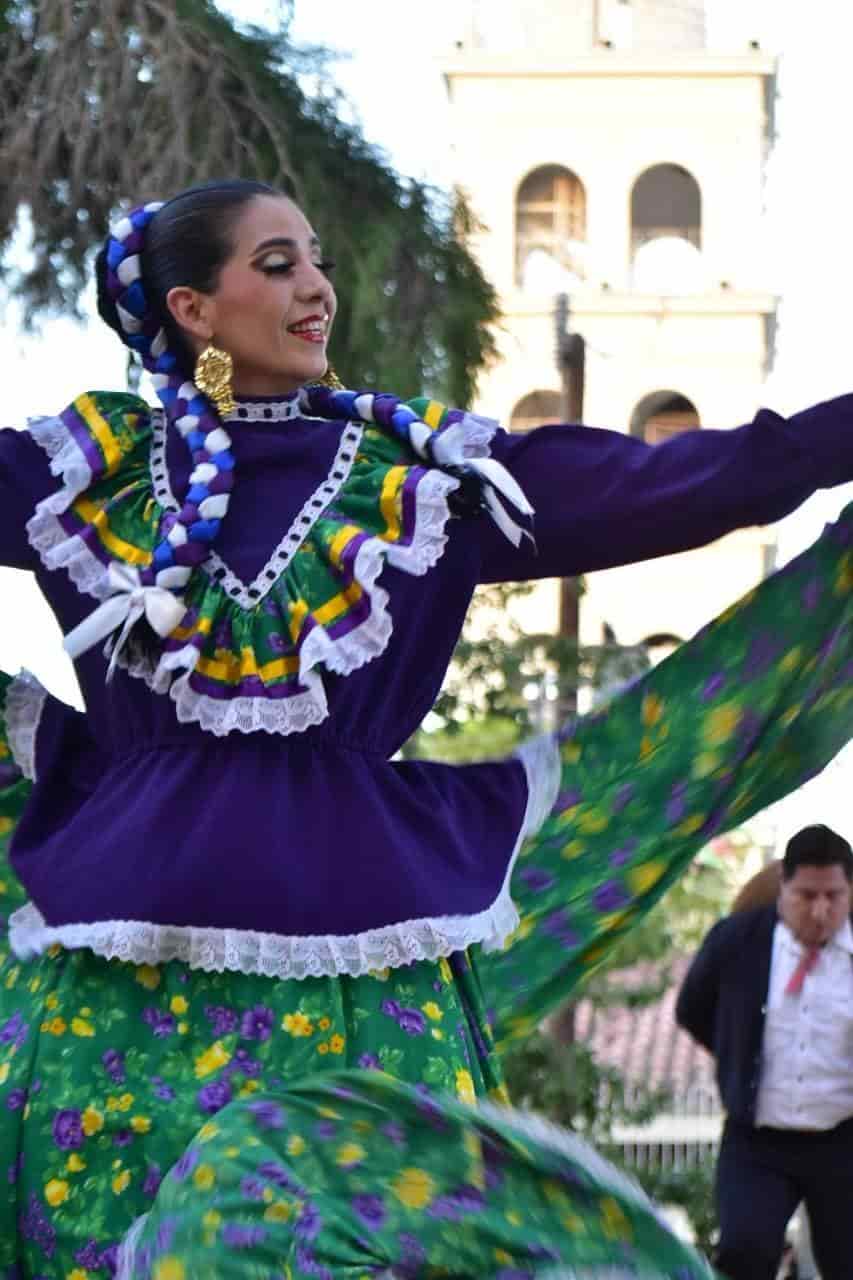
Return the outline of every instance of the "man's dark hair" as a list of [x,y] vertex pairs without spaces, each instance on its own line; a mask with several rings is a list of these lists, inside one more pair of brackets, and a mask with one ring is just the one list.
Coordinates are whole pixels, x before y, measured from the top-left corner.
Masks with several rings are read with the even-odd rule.
[[785,881],[790,881],[800,866],[825,866],[840,865],[848,882],[853,882],[853,851],[849,842],[825,825],[815,824],[804,828],[793,836],[788,843],[783,860],[782,874]]

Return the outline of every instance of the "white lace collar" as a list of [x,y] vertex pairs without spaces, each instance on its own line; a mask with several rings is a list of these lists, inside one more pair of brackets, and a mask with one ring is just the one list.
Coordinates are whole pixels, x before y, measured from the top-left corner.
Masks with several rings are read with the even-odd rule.
[[235,410],[226,417],[225,421],[231,422],[249,421],[278,423],[302,416],[299,401],[299,391],[289,396],[280,398],[237,399]]

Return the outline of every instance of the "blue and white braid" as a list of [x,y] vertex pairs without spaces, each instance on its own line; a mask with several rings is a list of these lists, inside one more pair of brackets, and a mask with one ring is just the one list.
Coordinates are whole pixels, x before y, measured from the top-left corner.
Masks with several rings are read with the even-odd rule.
[[174,423],[190,449],[195,467],[190,477],[191,486],[178,513],[164,520],[165,537],[155,546],[151,566],[141,572],[141,583],[179,591],[188,583],[194,568],[203,562],[227,512],[234,481],[234,461],[230,440],[212,403],[178,369],[178,358],[169,348],[167,334],[149,304],[142,279],[141,258],[145,230],[162,205],[155,202],[135,209],[112,226],[106,248],[106,290],[115,305],[126,345],[139,354],[168,417]]
[[190,449],[194,464],[189,489],[179,512],[165,515],[150,565],[141,568],[112,562],[109,566],[102,592],[104,603],[65,638],[65,648],[74,659],[107,637],[111,656],[108,679],[135,624],[143,617],[163,640],[179,626],[187,610],[182,596],[195,568],[205,560],[227,512],[234,481],[234,461],[230,440],[213,405],[180,370],[178,358],[169,347],[168,334],[149,303],[142,277],[141,261],[146,229],[163,204],[151,202],[132,211],[112,225],[105,249],[105,290],[115,306],[125,344],[139,354],[169,420],[173,422]]

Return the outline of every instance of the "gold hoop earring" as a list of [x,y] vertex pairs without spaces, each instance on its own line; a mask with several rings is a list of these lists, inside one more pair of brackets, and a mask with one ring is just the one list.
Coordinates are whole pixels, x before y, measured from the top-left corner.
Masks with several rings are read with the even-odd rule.
[[324,375],[317,380],[317,384],[336,391],[345,389],[345,385],[338,377],[331,365],[329,365]]
[[229,353],[209,343],[199,356],[196,362],[194,372],[194,381],[199,390],[213,402],[220,417],[224,418],[235,411],[236,407],[232,386],[233,360]]

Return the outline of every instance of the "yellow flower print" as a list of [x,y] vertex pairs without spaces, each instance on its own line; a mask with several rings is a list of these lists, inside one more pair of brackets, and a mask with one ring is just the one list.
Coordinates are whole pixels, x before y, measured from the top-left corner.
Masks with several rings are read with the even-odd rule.
[[81,1122],[83,1130],[87,1138],[91,1138],[93,1133],[100,1133],[102,1128],[104,1128],[104,1117],[96,1107],[86,1107],[86,1109],[81,1117]]
[[44,1193],[47,1203],[52,1207],[57,1207],[65,1202],[68,1197],[69,1191],[69,1185],[67,1181],[53,1178],[47,1182]]
[[95,1033],[94,1026],[87,1020],[79,1016],[73,1018],[71,1024],[71,1030],[73,1034],[79,1037],[93,1037]]
[[[14,827],[11,819],[7,817],[0,817],[0,837],[4,836],[10,833]],[[4,892],[6,891],[4,884]]]
[[67,1275],[66,1280],[88,1280],[89,1274],[87,1270],[82,1268],[75,1268]]
[[183,1035],[187,1033],[189,1028],[188,1023],[184,1020],[180,1020],[177,1025],[177,1030],[179,1034]]
[[97,1133],[103,1128],[104,1120],[103,1115],[100,1111],[90,1105],[84,1111],[81,1118],[81,1123],[84,1133],[87,1137],[92,1136]]
[[442,981],[446,984],[452,984],[453,980],[453,974],[450,965],[446,958],[442,958],[439,962],[439,971]]
[[159,986],[161,978],[160,969],[149,965],[142,965],[137,967],[135,978],[138,983],[147,989],[153,991]]
[[261,1087],[259,1081],[255,1079],[249,1079],[244,1083],[239,1091],[238,1097],[246,1097],[250,1096],[257,1091]]
[[334,1034],[329,1041],[329,1049],[334,1054],[342,1054],[345,1047],[345,1038],[338,1034]]
[[173,1014],[177,1015],[181,1015],[187,1012],[189,1006],[186,998],[180,995],[175,995],[170,1002],[170,1009]]
[[292,1212],[291,1206],[285,1202],[281,1201],[277,1201],[267,1207],[264,1212],[264,1220],[272,1222],[287,1222],[291,1216]]
[[67,1169],[72,1173],[81,1172],[87,1167],[85,1161],[74,1151],[68,1158],[66,1164]]
[[4,1062],[0,1067],[0,1085],[5,1084],[8,1078],[10,1070],[10,1066],[9,1062]]
[[196,1188],[203,1191],[208,1191],[214,1186],[216,1179],[215,1169],[210,1164],[201,1164],[195,1170],[193,1174],[193,1182]]
[[134,1095],[129,1093],[125,1093],[117,1097],[113,1096],[108,1097],[106,1103],[106,1111],[111,1112],[120,1111],[124,1112],[130,1109],[134,1100]]
[[112,1180],[112,1189],[115,1195],[120,1195],[125,1191],[131,1180],[131,1174],[129,1170],[125,1169],[116,1175]]
[[[37,993],[41,986],[41,977],[34,977],[28,985],[29,991],[34,994]],[[0,894],[5,893],[5,887],[2,881],[0,881]]]
[[706,819],[705,814],[695,814],[687,817],[684,821],[680,823],[676,829],[677,834],[685,836],[689,836],[694,834],[701,829]]
[[208,1121],[203,1124],[197,1134],[197,1140],[202,1143],[206,1143],[216,1137],[220,1132],[219,1126],[214,1121]]
[[434,1027],[430,1029],[431,1031],[431,1037],[436,1040],[440,1041],[444,1040],[444,1032],[440,1028]]
[[654,693],[644,695],[641,712],[643,724],[648,727],[652,727],[660,722],[664,713],[664,703],[662,699]]
[[567,860],[571,860],[577,857],[584,852],[585,845],[582,840],[574,839],[567,842],[563,847],[561,851],[561,857]]
[[665,873],[667,865],[662,861],[651,861],[628,871],[627,876],[628,882],[633,894],[640,895],[644,893],[658,882]]
[[431,1021],[440,1021],[444,1017],[444,1012],[434,1001],[430,1001],[421,1006],[423,1012]]
[[61,1017],[57,1016],[49,1021],[42,1024],[42,1029],[49,1034],[56,1036],[60,1036],[64,1034],[67,1029],[67,1024]]
[[149,1117],[144,1115],[136,1115],[131,1118],[130,1126],[133,1131],[139,1134],[143,1134],[149,1132],[151,1128],[151,1121]]
[[456,1092],[459,1099],[467,1103],[475,1103],[476,1097],[473,1082],[470,1072],[466,1069],[461,1069],[456,1071]]
[[282,1021],[282,1028],[294,1037],[309,1037],[314,1034],[314,1027],[308,1017],[302,1013],[297,1013],[293,1014],[286,1014]]
[[710,712],[705,719],[703,730],[703,736],[713,745],[718,745],[728,740],[732,735],[740,723],[742,712],[741,707],[735,702],[728,702]]
[[184,1264],[176,1257],[167,1255],[159,1260],[154,1266],[152,1274],[152,1280],[185,1280],[186,1275]]
[[221,1214],[215,1210],[209,1210],[203,1215],[202,1222],[203,1226],[208,1229],[215,1230],[220,1226],[222,1221]]
[[325,1031],[331,1028],[331,1020],[325,1016],[318,1019],[318,1026],[321,1031]]
[[405,1206],[415,1209],[422,1209],[429,1205],[433,1198],[434,1188],[434,1182],[430,1175],[424,1170],[414,1167],[405,1167],[400,1173],[393,1183],[392,1188],[395,1195]]
[[364,1148],[359,1144],[354,1142],[349,1142],[338,1149],[335,1159],[337,1164],[342,1167],[347,1168],[351,1167],[359,1163],[365,1158],[366,1152]]
[[50,993],[45,1000],[45,1005],[47,1009],[54,1010],[58,1005],[58,996],[54,993]]
[[8,974],[5,985],[7,989],[11,989],[15,986],[20,975],[20,967],[16,966]]
[[581,811],[577,818],[577,825],[580,831],[586,834],[602,832],[609,824],[609,817],[594,807],[590,807]]
[[633,1233],[629,1220],[615,1199],[608,1197],[601,1201],[602,1224],[606,1237],[620,1239],[630,1239]]
[[329,1050],[329,1044],[325,1042],[317,1044],[317,1051],[320,1055],[324,1055],[328,1054]]
[[195,1065],[195,1074],[198,1079],[203,1078],[227,1064],[230,1060],[232,1055],[223,1045],[220,1041],[216,1041],[210,1048],[196,1058]]
[[295,1157],[303,1153],[306,1149],[306,1144],[304,1140],[300,1135],[296,1134],[291,1136],[288,1140],[286,1147],[288,1154]]

